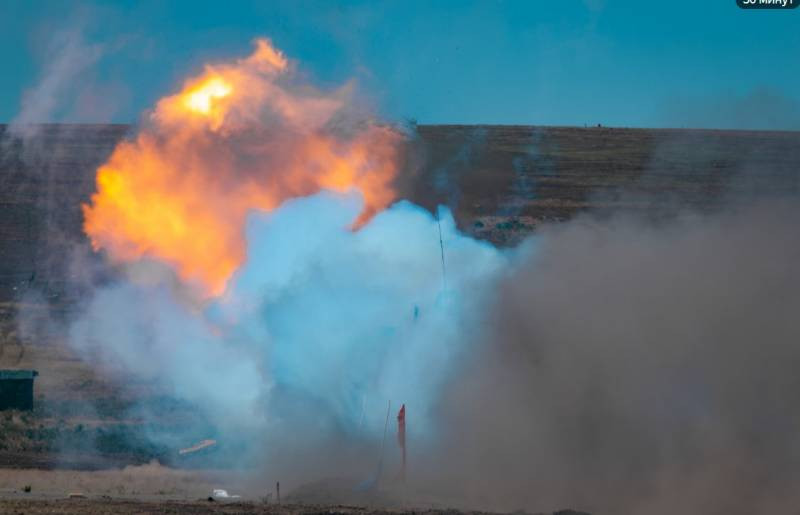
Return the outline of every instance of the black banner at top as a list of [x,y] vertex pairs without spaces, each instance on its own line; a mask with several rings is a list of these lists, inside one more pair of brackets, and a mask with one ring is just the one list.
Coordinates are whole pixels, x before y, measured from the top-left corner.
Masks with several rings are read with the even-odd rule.
[[800,0],[735,0],[738,6],[743,9],[793,9],[800,5]]

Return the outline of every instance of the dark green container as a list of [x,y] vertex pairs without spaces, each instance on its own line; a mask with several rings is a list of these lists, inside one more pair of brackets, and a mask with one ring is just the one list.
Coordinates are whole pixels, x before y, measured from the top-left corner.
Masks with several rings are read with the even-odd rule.
[[33,386],[34,378],[39,374],[34,370],[0,370],[0,410],[9,410],[13,409],[22,410],[33,410]]

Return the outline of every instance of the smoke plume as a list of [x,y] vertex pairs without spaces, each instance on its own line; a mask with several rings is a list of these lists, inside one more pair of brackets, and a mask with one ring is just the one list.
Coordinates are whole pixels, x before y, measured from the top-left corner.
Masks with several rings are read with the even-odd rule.
[[714,215],[682,217],[658,226],[624,216],[601,222],[589,217],[549,228],[529,243],[528,256],[520,261],[498,289],[475,350],[442,400],[448,447],[431,465],[443,482],[477,502],[500,509],[578,507],[594,513],[782,513],[797,505],[800,414],[794,394],[798,391],[800,276],[796,269],[800,247],[795,221],[800,219],[800,203],[795,199],[770,199]]
[[38,134],[41,123],[49,122],[59,117],[64,109],[69,107],[62,104],[77,97],[81,87],[86,87],[86,82],[82,78],[85,74],[101,57],[104,51],[102,45],[87,42],[83,36],[82,27],[75,26],[56,31],[48,43],[47,50],[48,57],[43,64],[39,79],[35,85],[24,92],[19,112],[10,125],[8,136],[19,138],[26,142]]
[[[453,366],[466,347],[465,331],[477,330],[483,293],[489,280],[504,266],[505,258],[489,245],[458,234],[451,216],[443,210],[439,222],[421,208],[402,202],[379,214],[356,233],[347,228],[364,206],[358,195],[323,194],[291,201],[272,213],[252,213],[247,228],[248,256],[225,295],[199,307],[163,265],[151,262],[128,266],[127,279],[98,289],[82,316],[71,328],[70,341],[86,358],[115,363],[126,373],[152,382],[199,410],[224,440],[247,442],[248,455],[255,454],[284,478],[312,466],[317,470],[336,464],[322,458],[344,444],[360,445],[362,479],[373,475],[374,450],[383,433],[386,406],[389,402],[413,404],[416,415],[411,435],[427,441],[435,436],[438,416],[435,406],[441,387],[452,378]],[[447,249],[446,276],[443,281],[439,229]],[[330,470],[336,476],[347,471]]]

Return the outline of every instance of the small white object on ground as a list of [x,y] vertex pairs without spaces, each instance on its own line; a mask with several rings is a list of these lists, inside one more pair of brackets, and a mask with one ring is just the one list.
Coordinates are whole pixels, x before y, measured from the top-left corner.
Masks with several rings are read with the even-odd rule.
[[226,490],[222,489],[214,489],[212,492],[212,497],[216,499],[231,498],[240,498],[240,496],[238,495],[230,495]]

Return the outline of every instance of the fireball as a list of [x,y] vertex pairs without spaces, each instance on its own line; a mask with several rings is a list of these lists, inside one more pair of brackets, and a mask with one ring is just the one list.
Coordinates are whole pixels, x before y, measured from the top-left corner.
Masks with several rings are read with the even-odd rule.
[[352,88],[347,85],[332,92],[323,92],[299,81],[291,62],[266,39],[259,39],[251,56],[228,63],[206,65],[201,75],[188,79],[178,93],[161,99],[145,117],[135,137],[118,144],[107,161],[97,169],[96,192],[83,207],[84,229],[96,251],[104,250],[113,262],[126,263],[149,257],[170,264],[184,282],[198,286],[207,297],[222,294],[231,276],[245,259],[244,225],[250,210],[272,210],[289,198],[311,195],[323,189],[344,192],[355,189],[363,196],[365,209],[353,225],[357,227],[395,200],[393,182],[397,173],[400,133],[372,122],[346,125]]

